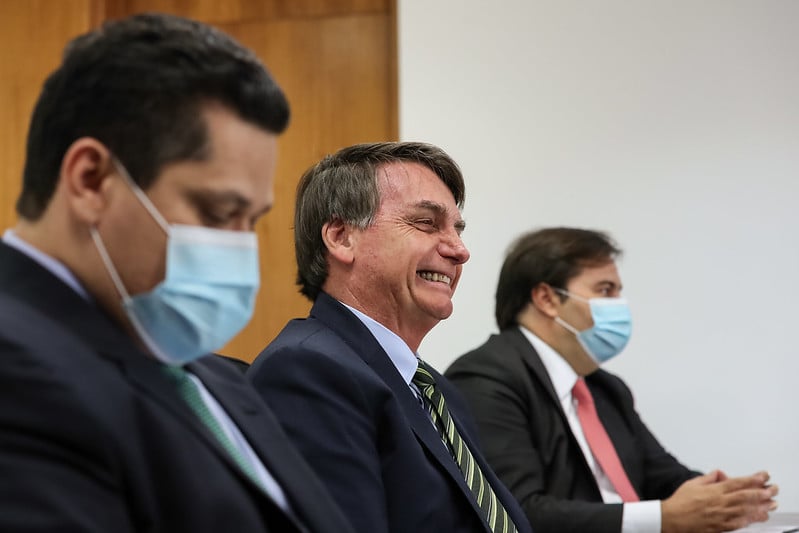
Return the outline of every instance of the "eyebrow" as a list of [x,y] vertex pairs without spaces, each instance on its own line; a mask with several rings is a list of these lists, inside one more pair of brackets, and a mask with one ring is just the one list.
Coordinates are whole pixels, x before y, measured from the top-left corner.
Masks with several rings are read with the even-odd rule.
[[201,202],[207,202],[210,200],[221,202],[228,204],[233,204],[238,208],[246,208],[252,205],[250,201],[236,191],[228,190],[223,191],[208,189],[194,189],[188,191],[187,194],[191,199]]
[[[439,216],[446,217],[449,215],[449,210],[444,205],[428,200],[422,200],[415,205],[415,207],[430,210],[434,212]],[[466,227],[466,222],[460,217],[454,222],[455,229],[460,232],[464,231]]]
[[609,286],[611,289],[616,288],[619,290],[623,289],[622,288],[622,284],[618,283],[618,285],[615,281],[609,280],[600,280],[593,285],[596,287]]

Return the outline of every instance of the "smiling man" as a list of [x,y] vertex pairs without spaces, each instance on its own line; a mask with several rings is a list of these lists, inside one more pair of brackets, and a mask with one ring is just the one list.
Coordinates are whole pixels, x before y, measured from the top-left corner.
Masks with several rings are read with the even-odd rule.
[[249,372],[257,388],[275,411],[286,430],[360,533],[397,532],[524,532],[530,529],[517,504],[488,467],[473,437],[473,427],[459,398],[444,378],[416,357],[423,336],[452,313],[452,297],[469,254],[461,239],[464,184],[460,170],[448,155],[434,146],[418,143],[379,143],[353,146],[328,157],[306,172],[298,187],[295,218],[295,241],[300,291],[315,303],[307,319],[292,321],[258,357]]

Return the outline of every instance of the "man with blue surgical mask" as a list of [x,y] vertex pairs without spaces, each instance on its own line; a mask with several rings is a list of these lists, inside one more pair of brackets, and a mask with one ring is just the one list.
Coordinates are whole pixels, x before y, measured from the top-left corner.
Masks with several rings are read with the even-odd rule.
[[719,470],[704,474],[690,470],[668,453],[649,430],[634,408],[632,393],[621,379],[599,367],[624,349],[633,330],[629,305],[621,296],[622,284],[615,261],[622,252],[605,233],[590,230],[563,227],[538,230],[521,236],[511,247],[502,267],[496,293],[495,315],[501,333],[491,336],[486,343],[456,360],[445,374],[465,396],[478,423],[481,440],[489,463],[520,503],[537,533],[649,533],[729,531],[766,518],[775,507],[776,486],[768,485],[768,474],[762,471],[746,477],[729,478]]
[[209,353],[224,346],[249,320],[259,279],[255,224],[273,205],[277,139],[287,126],[290,108],[282,91],[254,54],[220,31],[200,23],[169,15],[143,14],[116,21],[74,39],[66,49],[62,64],[48,77],[31,119],[17,225],[3,234],[0,244],[0,531],[113,533],[349,532],[351,527],[324,487],[286,437],[272,413],[236,368]]

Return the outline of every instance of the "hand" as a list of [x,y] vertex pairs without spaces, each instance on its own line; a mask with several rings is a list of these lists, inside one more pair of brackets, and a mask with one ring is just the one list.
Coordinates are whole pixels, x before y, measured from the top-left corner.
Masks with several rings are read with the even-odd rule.
[[734,478],[729,478],[722,472],[717,470],[683,483],[671,497],[661,502],[661,513],[662,533],[715,533],[742,528],[754,522],[761,522],[768,519],[768,513],[778,507],[774,498],[778,491],[777,485],[766,485],[769,475],[765,472],[759,472],[750,476]]

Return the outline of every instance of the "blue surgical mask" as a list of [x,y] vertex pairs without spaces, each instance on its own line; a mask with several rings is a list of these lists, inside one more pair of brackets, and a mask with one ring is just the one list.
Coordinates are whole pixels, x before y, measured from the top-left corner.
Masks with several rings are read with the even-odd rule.
[[593,324],[591,328],[582,331],[578,330],[558,317],[554,319],[565,328],[575,334],[582,347],[598,364],[602,364],[620,353],[628,343],[632,330],[631,314],[626,300],[622,298],[593,298],[587,299],[573,294],[561,289],[555,289],[559,292],[588,303],[590,307]]
[[121,296],[124,310],[141,340],[156,358],[169,365],[183,365],[224,346],[248,323],[252,315],[260,278],[257,239],[255,233],[214,229],[198,226],[168,224],[142,190],[134,183],[120,163],[116,162],[121,174],[143,205],[167,234],[166,270],[165,279],[149,292],[130,296],[124,286],[96,229],[91,227],[91,235],[114,284]]

